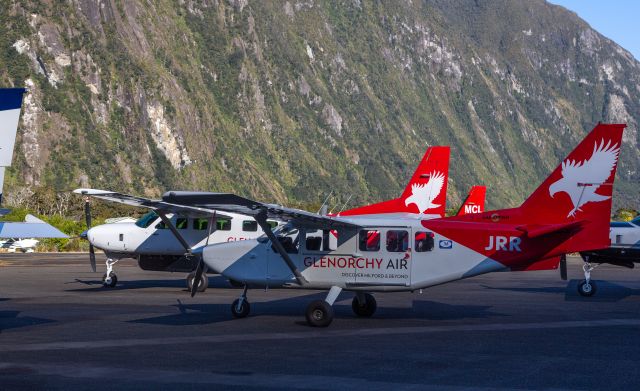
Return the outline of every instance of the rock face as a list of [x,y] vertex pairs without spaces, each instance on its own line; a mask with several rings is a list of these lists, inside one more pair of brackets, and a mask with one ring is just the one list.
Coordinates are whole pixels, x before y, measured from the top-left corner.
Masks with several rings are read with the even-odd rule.
[[155,196],[169,188],[229,191],[291,205],[321,201],[331,191],[354,204],[396,197],[428,145],[452,145],[452,157],[449,207],[455,207],[473,184],[487,184],[490,207],[516,206],[596,122],[628,122],[615,193],[614,206],[638,207],[640,153],[637,127],[640,116],[640,65],[630,54],[595,31],[573,13],[544,1],[466,0],[388,1],[377,2],[304,0],[282,2],[205,0],[157,1],[80,0],[36,2],[9,0],[0,9],[0,85],[29,86],[10,183],[14,188],[47,185],[65,191],[81,184]]

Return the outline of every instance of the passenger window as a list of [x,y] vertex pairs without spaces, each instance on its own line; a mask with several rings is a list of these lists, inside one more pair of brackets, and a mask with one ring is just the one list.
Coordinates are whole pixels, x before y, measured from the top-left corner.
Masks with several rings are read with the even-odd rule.
[[155,228],[158,229],[165,229],[167,228],[164,222],[161,221],[161,222],[156,225]]
[[183,217],[179,217],[176,221],[176,228],[181,230],[189,228],[188,227],[188,219]]
[[275,221],[271,221],[269,220],[268,219],[267,224],[273,229],[277,228],[277,227],[279,223]]
[[242,230],[248,232],[256,232],[258,226],[257,221],[253,220],[246,220],[248,221],[243,221],[243,223]]
[[434,234],[431,232],[416,232],[415,237],[415,252],[423,252],[432,251],[434,247]]
[[227,231],[231,230],[231,220],[229,219],[219,219],[217,220],[216,229],[222,231]]
[[380,231],[376,230],[361,230],[359,233],[359,251],[380,251]]
[[337,231],[333,230],[319,230],[307,232],[305,242],[305,249],[312,251],[332,251],[336,250],[337,246]]
[[194,230],[207,230],[208,228],[208,220],[204,218],[197,218],[193,220],[193,226]]
[[322,244],[322,238],[317,236],[313,236],[315,237],[307,237],[306,240],[306,249],[312,251],[320,251]]
[[404,230],[388,230],[386,238],[386,248],[388,252],[403,252],[407,251],[408,247],[408,232]]

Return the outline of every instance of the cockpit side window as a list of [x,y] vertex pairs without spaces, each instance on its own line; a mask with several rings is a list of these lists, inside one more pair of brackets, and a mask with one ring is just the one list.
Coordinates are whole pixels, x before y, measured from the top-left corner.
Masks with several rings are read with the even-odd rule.
[[188,219],[184,217],[178,217],[176,221],[176,228],[180,230],[187,229],[188,227]]
[[221,219],[217,219],[216,229],[220,231],[227,231],[231,230],[231,220],[229,219],[225,219],[219,218]]
[[205,218],[197,218],[193,219],[193,229],[196,230],[207,230],[208,228],[208,220]]
[[150,226],[158,217],[158,216],[154,211],[150,211],[138,219],[135,223],[135,225],[142,228],[146,228]]

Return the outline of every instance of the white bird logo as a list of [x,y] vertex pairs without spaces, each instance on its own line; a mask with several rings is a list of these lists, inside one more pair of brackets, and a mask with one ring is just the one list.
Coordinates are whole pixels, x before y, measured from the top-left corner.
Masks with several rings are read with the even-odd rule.
[[433,201],[439,196],[444,184],[444,174],[439,172],[432,172],[429,176],[429,181],[425,184],[412,184],[412,194],[405,199],[405,206],[408,206],[413,203],[418,207],[420,215],[426,211],[440,206],[439,204],[434,204]]
[[568,194],[573,204],[573,208],[569,213],[567,217],[573,217],[580,209],[585,204],[589,202],[600,202],[609,199],[610,197],[596,194],[596,190],[608,179],[617,162],[620,149],[618,144],[612,145],[610,139],[605,146],[605,143],[603,139],[600,144],[595,143],[593,152],[590,158],[584,161],[580,162],[568,159],[563,162],[561,168],[563,177],[559,180],[553,183],[549,188],[551,198],[558,192],[564,192]]

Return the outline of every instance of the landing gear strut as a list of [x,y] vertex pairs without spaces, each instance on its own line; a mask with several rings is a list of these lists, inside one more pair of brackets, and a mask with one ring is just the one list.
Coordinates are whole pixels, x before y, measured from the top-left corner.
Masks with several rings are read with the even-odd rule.
[[317,300],[310,303],[307,308],[306,313],[306,320],[310,326],[319,327],[326,327],[330,325],[334,317],[334,312],[332,306],[343,288],[333,286],[330,290],[325,300]]
[[118,280],[116,275],[113,271],[113,265],[115,265],[119,260],[120,259],[113,260],[109,258],[109,259],[106,260],[106,272],[103,276],[102,282],[105,287],[109,287],[112,288],[116,286]]
[[249,315],[250,311],[250,304],[247,299],[247,292],[248,288],[246,284],[240,297],[233,302],[231,306],[231,311],[234,318],[243,318]]
[[[207,278],[206,271],[204,272],[203,272],[197,286],[197,292],[203,292],[207,289],[209,281],[208,276]],[[195,271],[189,274],[186,278],[186,282],[188,290],[191,291],[193,286],[195,275]]]
[[377,308],[377,304],[374,296],[368,293],[357,292],[352,302],[352,309],[355,314],[360,317],[371,317],[375,312]]
[[586,260],[585,261],[583,268],[585,279],[579,283],[577,288],[578,292],[581,296],[588,297],[593,296],[596,292],[596,286],[595,281],[591,281],[590,275],[591,271],[595,269],[600,264],[593,265]]

